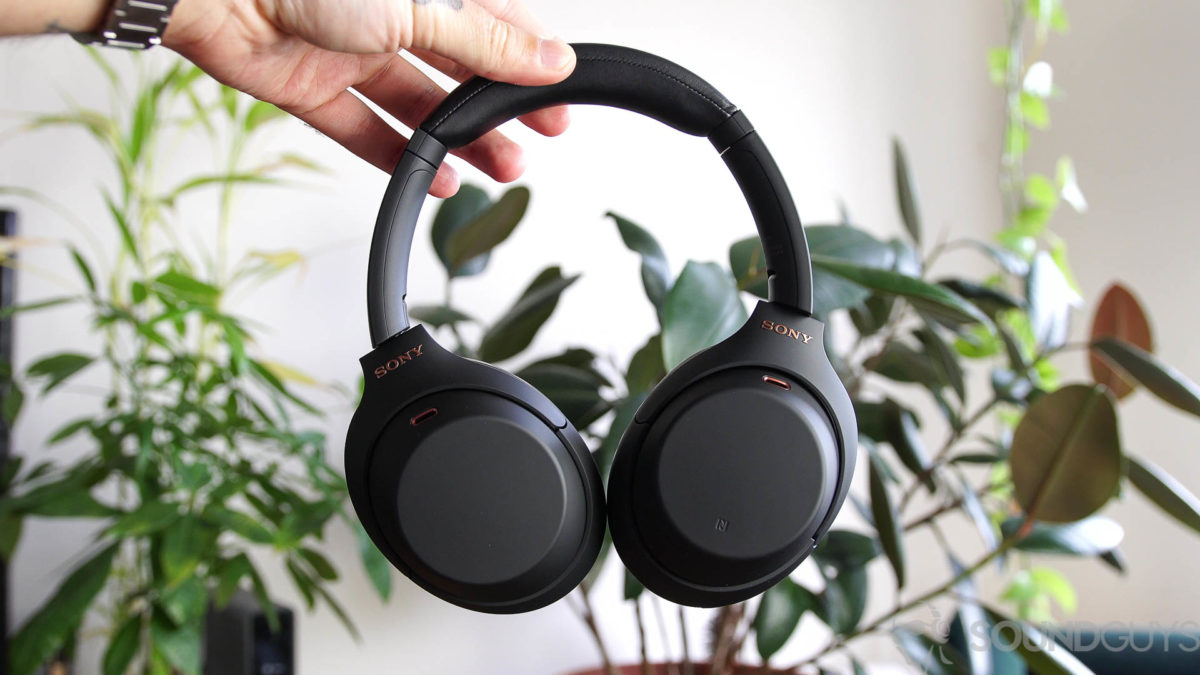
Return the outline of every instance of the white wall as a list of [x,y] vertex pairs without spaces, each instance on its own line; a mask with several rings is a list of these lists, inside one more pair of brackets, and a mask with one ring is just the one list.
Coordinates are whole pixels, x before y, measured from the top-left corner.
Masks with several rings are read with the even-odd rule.
[[[919,185],[928,236],[985,234],[1000,226],[995,180],[1001,121],[998,95],[986,80],[985,51],[1003,39],[1001,3],[756,1],[735,3],[714,0],[571,3],[530,0],[547,24],[570,40],[624,43],[669,56],[704,76],[746,110],[778,158],[806,222],[830,220],[843,199],[859,223],[884,236],[899,233],[888,152],[893,134],[905,141]],[[1174,3],[1071,3],[1076,30],[1050,53],[1069,97],[1055,106],[1056,126],[1040,143],[1073,153],[1093,207],[1091,215],[1060,220],[1086,292],[1093,294],[1115,275],[1133,283],[1156,314],[1160,351],[1187,372],[1200,373],[1200,355],[1188,341],[1190,306],[1172,303],[1189,284],[1187,261],[1199,235],[1185,226],[1196,196],[1183,183],[1196,172],[1197,98],[1188,69],[1198,51],[1187,35],[1198,11],[1182,0]],[[487,280],[463,283],[462,304],[487,317],[504,305],[541,266],[555,262],[583,275],[534,347],[542,354],[578,342],[623,359],[652,330],[653,317],[641,298],[635,261],[602,214],[613,208],[653,229],[678,270],[686,259],[723,260],[728,242],[753,230],[735,187],[704,141],[673,135],[648,121],[613,111],[580,109],[567,136],[549,141],[512,130],[528,146],[534,201],[525,225],[496,254]],[[367,344],[364,295],[366,245],[386,178],[297,123],[273,139],[334,167],[335,175],[309,194],[258,191],[239,203],[239,247],[296,247],[313,254],[306,274],[274,283],[240,308],[272,326],[260,349],[326,379],[352,383]],[[420,593],[398,575],[393,601],[381,605],[358,573],[354,541],[336,527],[330,539],[347,579],[337,588],[364,634],[355,644],[325,611],[301,618],[299,641],[301,672],[556,673],[595,663],[593,648],[579,623],[562,603],[525,616],[492,617],[459,610]],[[1165,549],[1162,543],[1183,533],[1172,525],[1145,524],[1151,516],[1135,497],[1115,512],[1136,522],[1127,547],[1135,572],[1123,583],[1093,565],[1079,567],[1083,619],[1184,617],[1197,600],[1195,583],[1178,586],[1197,550],[1194,540]],[[63,37],[0,43],[0,110],[57,110],[60,91],[100,106],[103,91],[80,52]],[[0,184],[22,184],[56,195],[83,213],[100,213],[93,186],[106,169],[78,134],[41,134],[0,143]],[[68,523],[31,527],[14,567],[15,618],[21,621],[62,574],[83,533]],[[1192,422],[1148,402],[1142,393],[1128,408],[1124,436],[1131,448],[1188,477],[1195,477],[1197,459],[1184,444]],[[18,324],[18,360],[25,364],[48,350],[87,345],[84,327],[67,312]],[[33,454],[52,426],[95,399],[79,392],[28,410],[15,439],[17,450]],[[629,608],[619,603],[618,575],[609,573],[597,592],[608,639],[621,659],[636,655]],[[430,250],[423,245],[413,266],[412,297],[436,298],[443,281]],[[25,232],[38,238],[78,237],[45,208],[23,204]],[[341,439],[351,411],[336,408],[326,420],[332,462],[340,465]],[[943,576],[943,562],[934,556],[913,565],[914,589]],[[22,277],[22,299],[55,293],[52,281],[31,274]],[[54,272],[62,257],[31,251],[28,261]],[[282,599],[300,606],[278,573],[270,580]],[[188,219],[203,229],[212,210],[198,203]],[[702,612],[690,614],[696,645],[703,630]],[[892,599],[879,593],[871,607],[883,610]],[[881,563],[873,572],[884,583],[890,574]],[[1133,231],[1158,243],[1131,243]],[[790,645],[798,657],[817,645]],[[651,156],[634,154],[653,143],[659,152]]]

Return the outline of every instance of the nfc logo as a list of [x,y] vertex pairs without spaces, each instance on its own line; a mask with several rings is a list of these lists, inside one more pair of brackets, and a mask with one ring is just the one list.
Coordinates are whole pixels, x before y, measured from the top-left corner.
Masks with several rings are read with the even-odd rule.
[[717,518],[717,519],[714,525],[715,530],[722,533],[726,532],[729,524],[727,520],[723,518]]

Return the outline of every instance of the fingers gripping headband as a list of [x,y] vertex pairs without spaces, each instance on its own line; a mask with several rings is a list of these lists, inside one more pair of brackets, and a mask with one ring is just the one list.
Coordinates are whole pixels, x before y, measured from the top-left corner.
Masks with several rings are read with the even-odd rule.
[[812,308],[812,275],[807,243],[792,198],[774,160],[744,114],[705,81],[670,61],[632,49],[600,44],[576,44],[577,69],[561,83],[538,87],[522,87],[476,78],[458,87],[422,124],[399,161],[383,200],[372,241],[368,274],[368,313],[372,341],[375,346],[410,327],[405,302],[410,251],[417,219],[436,172],[449,150],[468,144],[504,122],[533,111],[558,104],[596,104],[626,109],[658,120],[682,132],[696,136],[707,136],[724,160],[746,198],[764,247],[771,301],[811,315]]

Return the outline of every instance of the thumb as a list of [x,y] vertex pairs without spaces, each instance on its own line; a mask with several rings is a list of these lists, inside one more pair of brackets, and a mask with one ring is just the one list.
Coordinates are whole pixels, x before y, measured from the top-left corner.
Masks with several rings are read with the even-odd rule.
[[427,50],[457,62],[479,75],[492,79],[523,85],[544,85],[559,82],[573,71],[575,64],[575,53],[568,44],[560,40],[542,37],[499,18],[473,0],[407,0],[412,2],[412,32],[410,48]]

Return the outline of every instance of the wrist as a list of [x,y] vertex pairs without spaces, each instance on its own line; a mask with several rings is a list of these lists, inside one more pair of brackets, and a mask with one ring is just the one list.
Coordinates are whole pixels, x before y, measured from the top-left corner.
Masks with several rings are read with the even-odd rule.
[[103,21],[110,4],[109,0],[41,0],[36,2],[8,2],[0,3],[0,35],[26,35],[56,33],[75,33],[95,30]]
[[170,21],[162,36],[162,45],[183,54],[189,46],[204,42],[209,36],[213,35],[229,14],[231,3],[225,0],[179,0],[175,7]]

